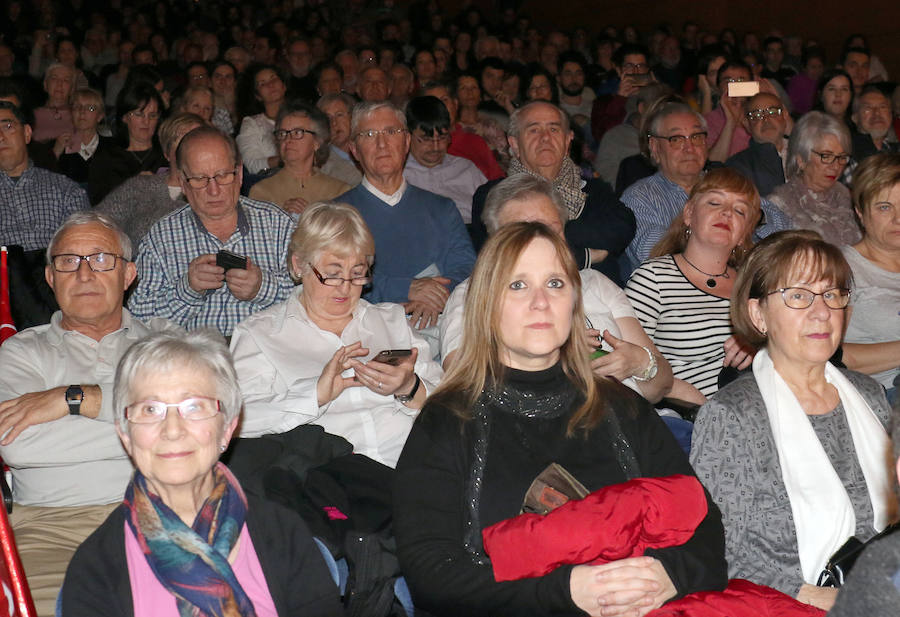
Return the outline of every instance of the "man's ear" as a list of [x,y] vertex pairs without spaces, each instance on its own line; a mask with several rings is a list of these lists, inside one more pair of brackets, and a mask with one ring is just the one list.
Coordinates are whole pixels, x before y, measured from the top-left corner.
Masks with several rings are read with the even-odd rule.
[[131,285],[135,279],[137,274],[136,270],[136,266],[133,261],[125,262],[124,275],[124,289],[127,290]]
[[54,280],[55,272],[51,264],[50,265],[45,266],[45,279],[49,287],[55,292],[54,285]]
[[518,141],[517,137],[509,136],[507,138],[511,153],[515,158],[519,158],[519,150]]
[[23,125],[24,132],[25,144],[30,144],[32,137],[32,127],[28,124]]

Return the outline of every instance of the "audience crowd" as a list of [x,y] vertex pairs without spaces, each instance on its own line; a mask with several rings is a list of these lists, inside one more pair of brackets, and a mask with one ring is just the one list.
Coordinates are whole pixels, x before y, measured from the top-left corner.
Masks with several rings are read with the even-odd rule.
[[[11,523],[38,615],[414,615],[558,615],[673,614],[738,615],[851,615],[900,613],[897,457],[900,451],[900,90],[862,34],[851,33],[833,58],[817,40],[778,30],[711,32],[692,20],[643,32],[624,24],[560,30],[510,9],[489,15],[467,3],[453,16],[436,0],[124,2],[6,0],[0,22],[0,234],[19,331],[0,346],[0,454],[11,478]],[[819,580],[833,556],[851,540],[873,545],[840,590]],[[659,531],[625,541],[608,531],[556,542],[590,517]]]

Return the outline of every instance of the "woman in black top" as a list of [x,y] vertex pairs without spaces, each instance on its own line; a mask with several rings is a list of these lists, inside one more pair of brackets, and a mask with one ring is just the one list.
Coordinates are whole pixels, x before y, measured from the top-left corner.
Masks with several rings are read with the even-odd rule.
[[599,615],[601,610],[644,613],[682,595],[700,590],[722,589],[726,583],[723,529],[718,511],[707,497],[708,513],[688,542],[676,547],[647,550],[644,556],[598,565],[564,565],[541,577],[497,583],[482,544],[482,528],[517,515],[530,484],[551,462],[561,465],[590,491],[638,477],[694,474],[674,439],[646,401],[618,383],[592,377],[588,343],[572,323],[584,323],[578,272],[566,243],[541,223],[515,223],[501,229],[487,242],[476,265],[466,299],[464,336],[459,358],[414,425],[397,466],[394,493],[394,524],[400,560],[417,606],[437,615]]

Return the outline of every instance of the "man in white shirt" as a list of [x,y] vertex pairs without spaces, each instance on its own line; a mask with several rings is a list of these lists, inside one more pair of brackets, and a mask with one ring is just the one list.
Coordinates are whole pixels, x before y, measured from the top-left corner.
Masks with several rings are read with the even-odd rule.
[[48,324],[27,329],[8,339],[0,349],[0,455],[12,471],[14,508],[10,518],[38,614],[53,615],[56,597],[69,561],[75,550],[121,501],[133,469],[116,433],[112,405],[113,380],[119,359],[133,343],[155,330],[175,327],[158,318],[143,324],[122,307],[124,293],[136,276],[129,237],[104,215],[92,212],[78,212],[66,220],[53,237],[47,252],[46,278],[60,307]]
[[407,125],[411,134],[410,145],[410,155],[406,162],[403,175],[409,183],[432,192],[452,199],[465,223],[471,224],[472,198],[478,187],[488,181],[485,175],[468,159],[448,154],[451,138],[451,120],[448,110],[441,100],[432,96],[421,96],[410,100],[406,108]]

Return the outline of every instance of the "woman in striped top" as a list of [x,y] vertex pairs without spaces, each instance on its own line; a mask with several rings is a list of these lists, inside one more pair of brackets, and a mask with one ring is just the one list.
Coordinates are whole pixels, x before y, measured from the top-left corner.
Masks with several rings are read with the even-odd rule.
[[719,372],[724,366],[747,367],[752,359],[752,350],[734,338],[729,317],[730,297],[738,265],[745,251],[752,246],[751,235],[760,218],[760,197],[752,183],[736,171],[726,168],[711,170],[694,187],[682,213],[674,221],[651,255],[633,274],[626,287],[626,292],[644,329],[671,365],[676,379],[668,397],[689,403],[701,404],[716,391]]

